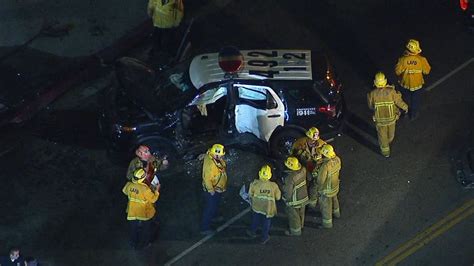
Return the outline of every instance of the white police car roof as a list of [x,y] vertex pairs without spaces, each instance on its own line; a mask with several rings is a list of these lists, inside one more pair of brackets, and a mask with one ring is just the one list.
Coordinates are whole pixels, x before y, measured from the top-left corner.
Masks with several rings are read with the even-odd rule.
[[[244,58],[244,67],[238,72],[238,76],[234,79],[248,79],[260,80],[264,79],[279,80],[312,80],[311,59],[311,50],[242,50],[241,52]],[[191,82],[198,89],[209,83],[219,82],[225,80],[225,74],[218,64],[218,53],[200,54],[192,59],[189,71]]]

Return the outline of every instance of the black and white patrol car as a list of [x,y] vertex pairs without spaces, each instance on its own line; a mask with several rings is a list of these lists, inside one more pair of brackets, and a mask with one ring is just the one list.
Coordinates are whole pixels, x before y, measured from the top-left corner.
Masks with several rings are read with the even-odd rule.
[[242,57],[241,67],[233,76],[223,71],[218,61],[219,53],[201,54],[172,68],[157,73],[144,63],[132,58],[122,58],[117,62],[116,69],[118,85],[110,88],[104,93],[103,108],[99,124],[113,150],[130,153],[140,142],[149,145],[153,151],[159,151],[173,157],[195,152],[202,152],[212,143],[221,143],[227,146],[232,145],[261,150],[278,158],[288,153],[295,139],[303,135],[306,129],[312,126],[318,126],[324,138],[339,133],[345,108],[341,84],[337,79],[335,73],[326,56],[309,50],[240,50]]

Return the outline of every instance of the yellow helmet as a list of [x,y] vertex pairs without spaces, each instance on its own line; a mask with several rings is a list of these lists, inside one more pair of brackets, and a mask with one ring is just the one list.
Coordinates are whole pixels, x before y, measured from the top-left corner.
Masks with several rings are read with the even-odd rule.
[[259,178],[262,180],[269,180],[272,176],[272,174],[271,169],[269,165],[266,165],[262,166],[259,172]]
[[418,41],[414,39],[410,39],[407,44],[406,47],[408,50],[409,51],[414,54],[418,54],[421,53],[422,49],[421,51],[420,45]]
[[224,156],[225,154],[224,146],[220,144],[214,144],[209,151],[211,156],[215,156],[216,155],[220,156]]
[[378,88],[382,88],[386,86],[387,84],[387,80],[384,74],[385,73],[379,72],[378,71],[375,75],[374,82],[374,86]]
[[313,140],[315,140],[319,139],[319,130],[315,127],[311,127],[310,129],[306,131],[306,136]]
[[321,152],[325,157],[329,158],[333,158],[337,155],[336,154],[333,147],[331,145],[327,144],[326,144],[322,146],[321,151]]
[[285,166],[290,169],[296,171],[301,169],[301,165],[296,157],[288,157],[285,162]]
[[135,183],[143,183],[143,182],[146,177],[146,173],[144,169],[143,168],[139,168],[134,171],[134,177],[132,181]]

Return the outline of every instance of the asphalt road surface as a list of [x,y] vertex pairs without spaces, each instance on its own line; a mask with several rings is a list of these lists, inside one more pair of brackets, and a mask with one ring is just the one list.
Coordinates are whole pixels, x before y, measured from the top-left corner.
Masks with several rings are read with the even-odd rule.
[[[95,113],[98,107],[96,96],[88,92],[108,86],[109,76],[88,82],[70,92],[52,106],[50,111],[40,114],[21,134],[23,145],[3,162],[0,175],[5,191],[0,197],[3,204],[0,209],[6,218],[0,221],[0,246],[5,252],[8,245],[20,245],[25,253],[37,257],[47,265],[282,265],[366,265],[399,263],[403,265],[472,265],[474,261],[474,195],[472,190],[463,190],[455,179],[451,159],[466,142],[470,131],[474,130],[474,36],[466,32],[458,21],[457,2],[439,1],[363,1],[343,3],[332,1],[255,1],[241,0],[217,6],[204,25],[225,32],[222,43],[233,43],[243,48],[251,48],[253,42],[258,42],[260,48],[307,48],[327,50],[333,59],[344,85],[346,101],[353,118],[346,132],[332,142],[342,161],[340,201],[342,215],[331,230],[318,230],[319,214],[308,218],[302,237],[292,238],[283,235],[288,223],[281,204],[273,223],[270,240],[265,246],[247,238],[244,230],[251,224],[247,205],[239,199],[238,190],[242,184],[250,182],[267,158],[240,150],[228,151],[230,186],[224,198],[222,213],[225,218],[216,234],[203,239],[197,231],[202,206],[199,161],[195,159],[184,163],[175,171],[163,174],[163,189],[158,208],[161,224],[159,239],[150,249],[136,252],[127,247],[127,226],[124,212],[126,201],[120,190],[124,183],[125,166],[111,163],[96,130]],[[432,67],[432,73],[427,77],[421,115],[416,121],[401,119],[398,123],[391,159],[386,159],[377,153],[375,134],[366,105],[366,93],[371,89],[373,76],[378,70],[386,73],[390,83],[396,83],[393,68],[409,38],[417,38]],[[218,42],[219,35],[211,32],[206,36]],[[232,28],[221,26],[230,21],[237,25]]]

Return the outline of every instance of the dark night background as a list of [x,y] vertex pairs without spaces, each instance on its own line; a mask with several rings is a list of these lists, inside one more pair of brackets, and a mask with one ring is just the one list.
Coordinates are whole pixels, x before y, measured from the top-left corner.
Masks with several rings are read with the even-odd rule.
[[[342,216],[331,231],[320,231],[309,223],[301,238],[285,238],[286,218],[282,206],[273,223],[271,241],[264,247],[245,239],[245,229],[251,222],[248,214],[175,263],[179,265],[234,265],[238,264],[313,265],[371,265],[473,197],[472,190],[464,190],[456,180],[452,160],[466,147],[474,145],[472,134],[474,122],[474,36],[467,28],[458,1],[452,0],[369,0],[337,1],[333,0],[301,1],[198,0],[185,2],[186,21],[196,18],[191,34],[194,51],[216,51],[224,45],[235,45],[242,49],[311,49],[329,54],[343,83],[346,102],[349,110],[362,120],[359,130],[364,131],[363,124],[371,122],[371,115],[366,105],[366,94],[372,87],[373,76],[378,71],[385,72],[390,84],[397,83],[393,68],[408,39],[416,38],[433,69],[424,86],[431,89],[423,95],[422,115],[417,121],[399,120],[391,160],[385,159],[375,152],[367,142],[345,133],[332,143],[342,160],[340,201]],[[198,226],[201,209],[201,162],[196,159],[180,162],[180,166],[163,174],[163,186],[158,208],[161,224],[159,239],[150,250],[136,252],[127,248],[128,230],[125,217],[126,198],[121,194],[127,163],[117,163],[107,151],[97,125],[101,90],[115,84],[111,66],[106,62],[88,75],[82,76],[54,101],[22,123],[2,124],[0,159],[0,214],[0,255],[7,255],[9,246],[18,245],[24,255],[36,257],[44,265],[162,265],[201,239]],[[4,0],[0,6],[0,100],[7,101],[14,107],[32,99],[45,88],[81,71],[81,64],[93,54],[112,45],[146,19],[146,1]],[[403,265],[472,265],[474,261],[472,214],[404,260]],[[246,208],[237,193],[242,184],[253,179],[266,157],[232,148],[228,153],[230,187],[225,196],[223,214],[227,221]],[[152,40],[147,37],[119,55],[144,58]],[[54,31],[39,35],[43,25],[54,25]],[[466,64],[447,78],[448,73]]]

